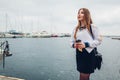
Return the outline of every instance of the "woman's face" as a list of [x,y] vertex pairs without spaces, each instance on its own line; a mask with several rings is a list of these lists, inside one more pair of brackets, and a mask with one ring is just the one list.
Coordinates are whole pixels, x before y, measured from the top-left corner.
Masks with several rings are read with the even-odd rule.
[[81,10],[79,10],[77,18],[79,21],[83,21],[84,19],[84,12],[82,8]]

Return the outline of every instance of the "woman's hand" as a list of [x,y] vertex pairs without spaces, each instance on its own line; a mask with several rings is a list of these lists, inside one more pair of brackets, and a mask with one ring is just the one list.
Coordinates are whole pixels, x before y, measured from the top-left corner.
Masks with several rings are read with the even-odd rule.
[[85,44],[82,42],[77,42],[79,43],[75,43],[74,46],[76,48],[82,49],[85,48]]

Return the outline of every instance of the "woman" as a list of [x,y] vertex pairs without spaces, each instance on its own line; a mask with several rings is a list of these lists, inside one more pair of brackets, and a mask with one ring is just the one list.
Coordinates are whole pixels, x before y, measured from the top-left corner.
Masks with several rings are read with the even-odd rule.
[[102,40],[102,38],[99,32],[98,28],[93,25],[92,22],[91,16],[89,10],[85,8],[80,8],[82,9],[79,9],[77,17],[78,21],[78,24],[73,31],[71,38],[71,46],[74,48],[76,48],[76,57],[77,69],[80,73],[80,80],[89,80],[90,74],[94,72],[94,63],[95,55],[94,50],[99,44],[100,46],[100,44]]

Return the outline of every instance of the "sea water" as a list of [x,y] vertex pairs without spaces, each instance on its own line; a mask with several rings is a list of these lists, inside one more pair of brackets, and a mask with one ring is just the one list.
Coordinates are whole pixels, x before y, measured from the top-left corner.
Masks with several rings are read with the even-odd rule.
[[[13,55],[13,56],[5,58],[5,67],[3,70],[2,61],[0,64],[0,75],[22,78],[26,80],[79,80],[79,72],[77,72],[76,67],[75,49],[71,48],[70,45],[70,38],[14,38],[16,39],[12,38],[10,39],[6,39],[9,41],[10,51]],[[98,51],[103,54],[103,64],[101,70],[97,70],[90,76],[91,80],[119,80],[120,78],[120,41],[118,40],[114,40],[110,38],[103,38],[103,40],[102,44],[98,47]]]

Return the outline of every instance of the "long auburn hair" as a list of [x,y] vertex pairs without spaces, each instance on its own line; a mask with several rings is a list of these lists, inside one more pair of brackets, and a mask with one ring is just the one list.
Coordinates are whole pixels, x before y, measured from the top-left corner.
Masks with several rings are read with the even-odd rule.
[[[86,8],[83,8],[79,9],[78,14],[81,9],[82,11],[83,9],[84,15],[84,23],[89,32],[90,32],[90,25],[93,23],[91,17],[89,10]],[[81,22],[79,21],[78,20],[78,25],[76,27],[74,35],[74,39],[76,40],[76,35],[78,30],[81,26]]]

